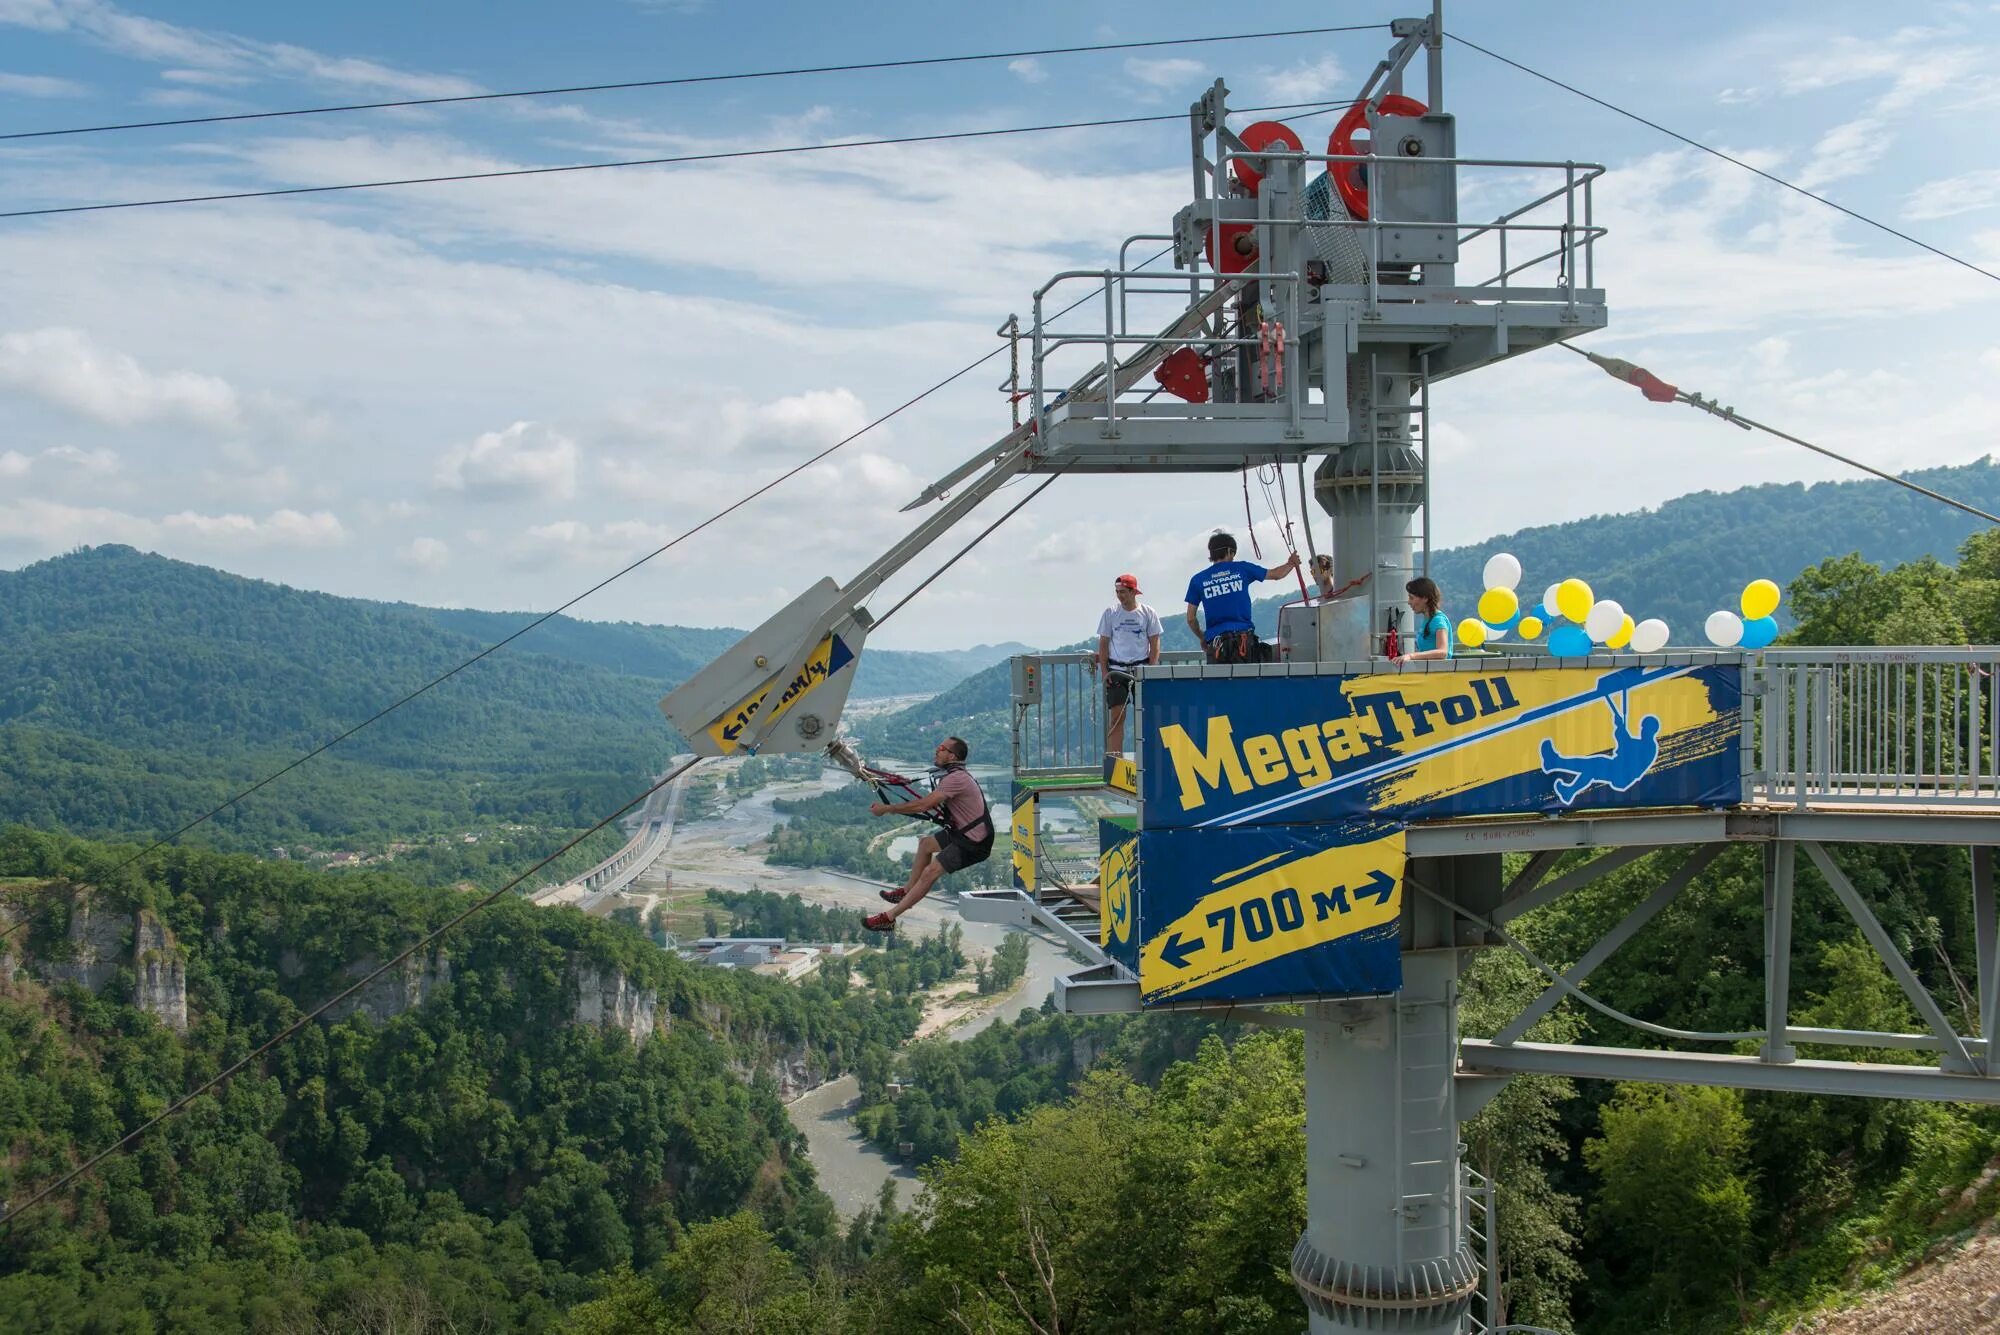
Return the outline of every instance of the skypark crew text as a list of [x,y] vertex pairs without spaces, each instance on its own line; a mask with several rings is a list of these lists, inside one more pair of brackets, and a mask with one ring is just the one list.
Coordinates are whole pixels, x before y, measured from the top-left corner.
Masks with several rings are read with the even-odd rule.
[[1301,789],[1330,781],[1336,765],[1387,750],[1409,739],[1430,736],[1442,726],[1455,726],[1520,710],[1512,685],[1505,676],[1468,678],[1465,692],[1434,699],[1408,700],[1401,690],[1381,690],[1348,697],[1354,715],[1248,737],[1236,743],[1232,719],[1226,713],[1208,718],[1205,738],[1199,743],[1178,723],[1164,726],[1158,736],[1173,764],[1183,811],[1204,805],[1210,793],[1226,785],[1233,795],[1293,779]]

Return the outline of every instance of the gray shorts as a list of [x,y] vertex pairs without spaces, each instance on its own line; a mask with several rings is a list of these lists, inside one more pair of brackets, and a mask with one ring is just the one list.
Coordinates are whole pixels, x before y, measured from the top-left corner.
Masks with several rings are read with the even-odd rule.
[[939,845],[936,860],[946,873],[960,871],[984,861],[991,855],[994,840],[990,833],[983,841],[969,840],[958,832],[949,828],[940,830],[936,837]]

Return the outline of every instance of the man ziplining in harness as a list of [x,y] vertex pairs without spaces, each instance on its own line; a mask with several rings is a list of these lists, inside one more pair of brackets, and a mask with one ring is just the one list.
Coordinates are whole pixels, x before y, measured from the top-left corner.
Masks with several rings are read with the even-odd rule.
[[[933,787],[930,793],[898,804],[880,800],[870,805],[871,815],[918,815],[937,822],[944,828],[920,839],[906,884],[901,889],[885,889],[880,894],[892,907],[864,919],[864,926],[875,931],[893,931],[897,919],[924,898],[942,875],[984,862],[991,855],[995,832],[985,794],[963,765],[970,751],[963,739],[948,736],[934,751]],[[887,794],[883,782],[893,782],[908,791],[909,781],[870,770],[866,775],[884,798]]]

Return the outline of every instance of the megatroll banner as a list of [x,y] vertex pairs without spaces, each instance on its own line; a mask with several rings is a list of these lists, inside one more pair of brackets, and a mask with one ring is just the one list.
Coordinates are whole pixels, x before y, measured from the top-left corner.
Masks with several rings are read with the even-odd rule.
[[1399,924],[1405,859],[1405,833],[1395,823],[1361,820],[1313,826],[1146,830],[1139,836],[1139,982],[1142,1001],[1270,999],[1274,997],[1392,992],[1400,986]]
[[1147,680],[1140,685],[1143,726],[1139,781],[1144,829],[1312,823],[1367,815],[1404,821],[1650,807],[1709,807],[1735,804],[1741,797],[1741,679],[1737,664],[1516,670]]
[[1135,898],[1140,996],[1148,1005],[1390,992],[1400,987],[1400,928],[1407,825],[1417,821],[1641,808],[1729,806],[1742,797],[1741,675],[1735,663],[1633,667],[1147,679],[1140,684],[1139,830]]

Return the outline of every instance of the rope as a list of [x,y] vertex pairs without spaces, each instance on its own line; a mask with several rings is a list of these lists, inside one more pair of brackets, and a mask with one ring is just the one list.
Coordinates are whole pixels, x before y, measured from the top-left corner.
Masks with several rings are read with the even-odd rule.
[[1620,359],[1605,357],[1563,342],[1559,345],[1588,360],[1616,378],[1640,387],[1650,401],[1683,403],[1742,429],[1761,431],[1993,524],[2000,525],[2000,517],[1970,504],[1945,495],[1922,485],[1742,415],[1731,406],[1720,405],[1717,400],[1681,390],[1662,381],[1644,369]]

